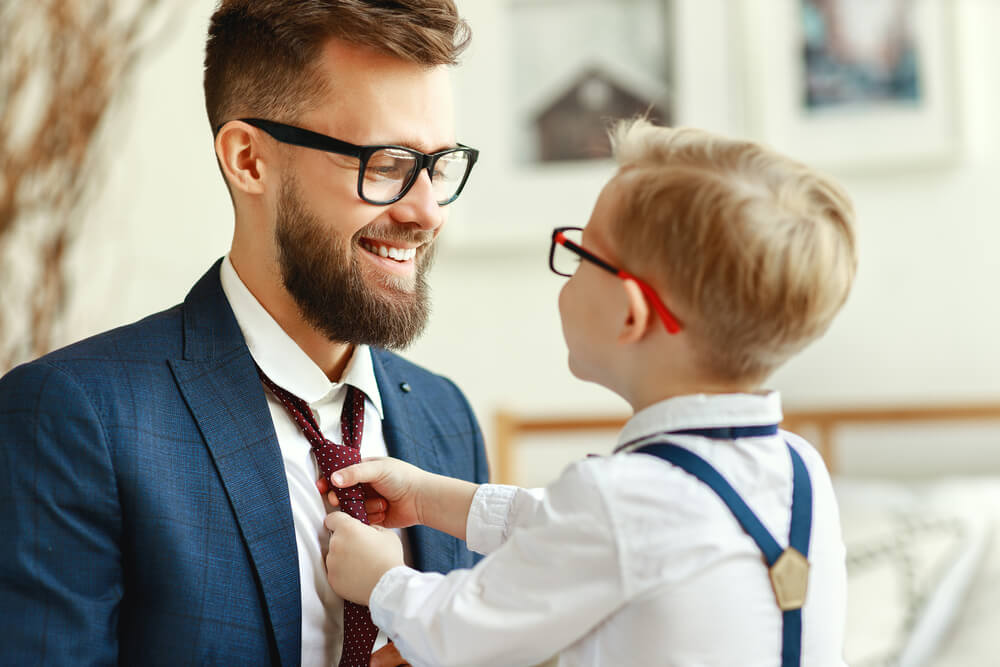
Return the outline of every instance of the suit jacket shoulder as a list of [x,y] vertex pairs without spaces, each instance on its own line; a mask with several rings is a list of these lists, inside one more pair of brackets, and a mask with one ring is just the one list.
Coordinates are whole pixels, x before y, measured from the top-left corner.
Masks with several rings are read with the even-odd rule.
[[184,304],[67,347],[19,367],[0,380],[0,477],[8,481],[7,493],[0,493],[0,531],[12,538],[0,541],[0,608],[18,611],[19,621],[6,637],[4,655],[12,662],[92,663],[203,664],[298,664],[301,628],[297,558],[284,470],[263,393],[241,334],[222,294],[217,265],[192,290]]

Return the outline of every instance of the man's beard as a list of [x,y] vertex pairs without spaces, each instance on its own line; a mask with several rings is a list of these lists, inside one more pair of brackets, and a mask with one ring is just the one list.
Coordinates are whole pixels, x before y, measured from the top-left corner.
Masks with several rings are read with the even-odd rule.
[[[277,212],[276,237],[279,265],[284,286],[293,298],[306,321],[332,341],[396,349],[405,348],[423,331],[430,312],[426,274],[432,263],[435,247],[432,233],[409,225],[393,225],[380,230],[378,226],[370,225],[358,231],[350,241],[350,246],[333,232],[327,230],[317,218],[304,207],[293,178],[282,183]],[[358,243],[361,237],[424,244],[415,258],[416,267],[414,280],[386,274],[378,278],[382,290],[366,284],[357,253],[365,252]]]

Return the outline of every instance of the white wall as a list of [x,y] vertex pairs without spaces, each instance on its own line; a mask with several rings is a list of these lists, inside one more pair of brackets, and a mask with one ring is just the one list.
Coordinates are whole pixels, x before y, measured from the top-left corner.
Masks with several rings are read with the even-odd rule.
[[[1000,134],[995,126],[1000,114],[1000,46],[993,37],[1000,26],[1000,4],[991,0],[957,0],[958,72],[964,152],[953,167],[843,175],[859,211],[861,262],[854,293],[828,335],[774,376],[772,385],[782,391],[788,406],[858,405],[873,402],[885,403],[1000,400],[1000,304],[994,295],[1000,283],[1000,202],[994,194],[1000,178]],[[132,98],[123,110],[110,173],[78,249],[78,280],[68,341],[123,323],[177,302],[211,262],[226,251],[232,231],[232,210],[215,163],[202,105],[201,58],[211,0],[193,0],[175,32],[143,65]],[[542,209],[534,202],[523,202],[524,215],[546,211],[540,227],[504,244],[495,231],[479,233],[473,220],[486,214],[496,167],[490,167],[485,150],[467,201],[455,211],[448,242],[433,273],[434,311],[428,333],[409,351],[409,357],[455,379],[463,387],[486,426],[495,407],[505,406],[528,412],[625,412],[624,403],[602,390],[569,377],[556,309],[556,295],[561,283],[546,267],[548,230],[558,224],[582,224],[596,193]],[[488,0],[464,0],[479,45],[469,57],[484,59],[503,38],[489,22],[477,23]],[[462,116],[474,103],[460,106],[460,129],[502,126],[506,109],[496,106],[473,120]],[[492,145],[488,136],[465,137],[459,139],[482,148]],[[716,108],[739,110],[733,99],[719,99]]]

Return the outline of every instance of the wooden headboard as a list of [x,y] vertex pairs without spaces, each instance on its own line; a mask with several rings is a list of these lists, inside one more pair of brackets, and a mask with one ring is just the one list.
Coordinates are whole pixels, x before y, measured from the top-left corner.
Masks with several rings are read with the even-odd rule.
[[[832,473],[837,470],[835,443],[836,432],[841,427],[863,425],[881,425],[1000,420],[1000,403],[973,403],[912,406],[872,406],[860,408],[846,408],[793,410],[785,412],[782,428],[794,432],[808,431],[812,442],[823,457]],[[516,439],[524,436],[563,433],[606,432],[619,430],[628,418],[624,415],[574,417],[566,416],[525,416],[509,411],[497,411],[494,422],[495,436],[494,480],[500,483],[514,483]]]

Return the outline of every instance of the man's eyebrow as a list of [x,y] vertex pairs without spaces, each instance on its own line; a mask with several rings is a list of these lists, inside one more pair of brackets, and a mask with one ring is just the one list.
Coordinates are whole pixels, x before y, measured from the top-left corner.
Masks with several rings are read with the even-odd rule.
[[427,154],[431,154],[457,147],[457,143],[443,145],[432,149],[427,143],[415,137],[403,137],[395,141],[387,141],[386,144],[400,146],[413,149]]

